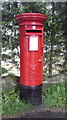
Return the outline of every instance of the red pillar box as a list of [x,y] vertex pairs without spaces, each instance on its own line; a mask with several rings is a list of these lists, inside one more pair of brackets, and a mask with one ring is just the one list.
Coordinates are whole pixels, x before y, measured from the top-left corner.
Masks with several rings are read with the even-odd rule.
[[18,15],[15,17],[18,23],[19,23],[20,39],[20,97],[21,99],[25,99],[27,101],[31,101],[33,103],[40,103],[42,100],[42,83],[43,77],[42,79],[43,69],[43,48],[44,32],[44,21],[46,20],[46,16],[42,14],[36,13],[26,13]]

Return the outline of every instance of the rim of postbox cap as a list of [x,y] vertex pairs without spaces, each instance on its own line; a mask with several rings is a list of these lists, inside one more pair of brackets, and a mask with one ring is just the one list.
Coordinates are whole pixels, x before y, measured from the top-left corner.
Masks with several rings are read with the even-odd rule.
[[36,18],[37,20],[37,18],[45,20],[47,19],[47,16],[43,14],[37,13],[22,13],[24,14],[19,14],[15,16],[16,20],[23,19],[24,19],[28,18],[26,19],[31,18]]

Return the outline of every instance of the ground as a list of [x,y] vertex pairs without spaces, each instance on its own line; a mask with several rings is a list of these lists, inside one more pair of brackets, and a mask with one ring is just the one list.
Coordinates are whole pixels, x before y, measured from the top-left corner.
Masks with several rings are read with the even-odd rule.
[[[23,111],[19,114],[16,114],[12,116],[2,116],[2,120],[5,118],[7,118],[7,120],[11,120],[11,118],[16,118],[14,119],[19,118],[17,119],[22,118],[20,119],[25,118],[65,118],[66,116],[65,111],[67,110],[63,107],[58,108],[60,107],[48,107],[45,105],[41,104],[39,105],[35,105],[31,108],[27,110]],[[64,81],[67,77],[67,75],[65,74],[59,74],[51,78],[49,77],[46,78],[45,76],[45,81],[43,82],[43,86],[47,84],[59,83],[60,82]],[[6,86],[7,84],[6,83],[8,82],[5,82]]]
[[[8,119],[12,118],[16,118],[14,119],[19,118],[65,118],[66,114],[65,116],[65,108],[51,108],[47,107],[42,104],[40,105],[32,106],[34,107],[30,109],[22,112],[19,114],[12,116],[7,116],[7,117],[5,116],[3,117]],[[2,120],[3,120],[3,119],[2,118]]]

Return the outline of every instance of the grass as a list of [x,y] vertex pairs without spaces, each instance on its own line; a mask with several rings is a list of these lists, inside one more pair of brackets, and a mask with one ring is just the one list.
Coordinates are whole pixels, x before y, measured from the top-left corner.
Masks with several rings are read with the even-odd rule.
[[43,104],[44,104],[50,107],[52,106],[57,107],[61,107],[65,106],[66,97],[65,94],[65,83],[64,82],[59,84],[54,84],[53,86],[53,84],[48,87],[44,89],[43,90],[43,97],[42,95],[43,100]]
[[[2,115],[13,115],[18,114],[23,111],[27,109],[31,109],[32,105],[32,104],[24,102],[26,101],[21,101],[19,98],[19,93],[20,92],[16,93],[14,88],[13,88],[9,90],[7,90],[3,89],[2,92]],[[64,83],[59,83],[61,84],[57,84],[53,85],[53,84],[43,89],[43,93],[42,98],[43,101],[42,101],[44,105],[46,105],[50,107],[54,106],[55,107],[63,107],[65,104],[66,99],[65,92],[65,88]]]
[[2,91],[3,100],[2,101],[2,115],[13,115],[21,112],[22,111],[26,110],[27,109],[31,108],[32,105],[29,103],[24,102],[26,101],[22,101],[19,99],[19,95],[18,94],[20,93],[15,93],[15,92],[14,88],[8,91],[7,89],[7,92],[4,88]]

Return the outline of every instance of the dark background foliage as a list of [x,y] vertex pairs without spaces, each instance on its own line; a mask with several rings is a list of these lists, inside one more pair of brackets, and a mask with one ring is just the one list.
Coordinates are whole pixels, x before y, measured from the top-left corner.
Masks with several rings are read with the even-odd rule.
[[[67,53],[66,55],[67,49],[67,36],[66,32],[67,28],[67,2],[34,2],[3,2],[2,5],[2,60],[5,61],[6,61],[10,59],[13,60],[10,62],[15,63],[17,67],[18,65],[15,61],[15,56],[16,54],[19,58],[19,52],[18,48],[19,44],[19,36],[18,25],[16,21],[15,20],[15,15],[28,12],[33,12],[45,14],[47,15],[47,19],[45,23],[45,29],[44,36],[45,34],[44,45],[44,52],[45,58],[44,56],[45,62],[44,60],[45,68],[45,72],[43,72],[47,75],[52,75],[54,70],[58,71],[58,73],[61,72],[66,72],[67,70]],[[10,50],[11,50],[11,55],[9,54],[5,54],[3,51],[7,52],[5,51]],[[3,70],[6,68],[2,68]],[[16,48],[16,53],[15,51]]]

